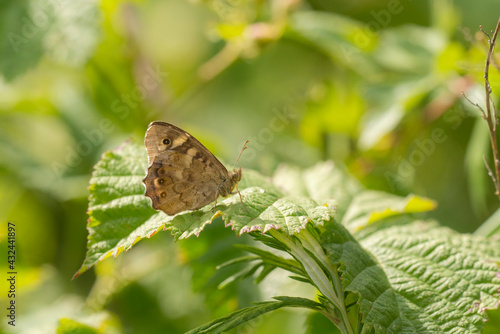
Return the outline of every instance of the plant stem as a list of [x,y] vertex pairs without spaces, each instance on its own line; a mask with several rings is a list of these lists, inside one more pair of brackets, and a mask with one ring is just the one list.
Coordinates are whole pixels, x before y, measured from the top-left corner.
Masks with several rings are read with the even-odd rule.
[[489,48],[486,60],[484,74],[484,82],[486,109],[485,117],[487,121],[489,130],[495,169],[495,176],[492,172],[487,163],[486,164],[495,186],[495,193],[500,200],[500,160],[497,142],[496,127],[498,123],[495,107],[490,95],[492,91],[489,81],[489,69],[494,52],[496,39],[500,28],[500,17],[491,39],[485,31],[481,29],[488,37],[489,43]]
[[[287,246],[290,250],[290,254],[294,256],[303,266],[312,281],[323,295],[337,308],[340,313],[342,318],[340,324],[329,317],[339,328],[343,333],[354,334],[354,331],[348,317],[344,302],[342,288],[336,272],[329,262],[322,248],[313,236],[307,230],[299,233],[299,238],[304,244],[297,242],[292,238],[276,230],[270,230],[269,233],[275,238]],[[329,272],[334,284],[332,287],[332,283],[316,260],[306,252],[305,248],[307,248]]]
[[346,311],[344,300],[344,294],[336,266],[333,266],[325,254],[323,249],[316,239],[306,230],[299,234],[299,238],[302,242],[303,246],[313,253],[322,264],[328,271],[334,286],[339,303],[343,307],[339,308],[342,315],[342,318],[350,324],[348,320],[347,309]]

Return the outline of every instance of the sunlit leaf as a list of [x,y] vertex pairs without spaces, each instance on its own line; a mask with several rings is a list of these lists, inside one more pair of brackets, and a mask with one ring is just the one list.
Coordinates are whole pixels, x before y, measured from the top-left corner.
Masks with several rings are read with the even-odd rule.
[[413,195],[405,197],[400,197],[381,192],[371,191],[364,191],[354,198],[346,213],[343,218],[342,223],[351,231],[357,231],[386,218],[403,214],[423,212],[436,209],[437,203],[430,199]]
[[491,237],[495,235],[500,235],[500,209],[498,209],[473,233],[476,235],[486,237]]
[[273,177],[273,183],[280,187],[285,193],[305,196],[309,197],[321,204],[335,205],[337,219],[341,217],[355,194],[360,192],[362,188],[358,181],[353,178],[340,166],[331,161],[327,161],[313,166],[303,171],[297,167],[283,164],[279,166]]
[[64,318],[63,318],[59,320],[60,325],[57,329],[57,334],[74,334],[78,333],[85,334],[97,334],[100,332],[99,331],[93,328],[77,322],[73,320]]
[[[345,290],[359,293],[363,322],[374,326],[381,333],[452,331],[459,333],[479,333],[484,324],[485,308],[496,308],[499,301],[499,266],[494,260],[500,257],[500,243],[468,235],[461,235],[446,228],[439,227],[435,224],[419,221],[412,223],[397,224],[359,236],[359,244],[337,225],[333,225],[325,235],[323,244],[333,262],[341,262],[342,279]],[[362,246],[370,251],[375,258],[360,255]]]
[[252,171],[244,171],[242,180],[239,186],[243,200],[243,204],[238,194],[232,195],[225,199],[219,199],[215,211],[212,203],[196,211],[187,211],[171,216],[152,210],[150,199],[144,196],[144,186],[141,181],[145,175],[147,167],[147,159],[144,146],[133,143],[126,143],[116,151],[106,153],[96,166],[90,183],[89,212],[88,228],[89,232],[88,252],[83,265],[76,275],[82,273],[99,261],[110,256],[116,257],[122,252],[127,250],[143,238],[149,238],[161,230],[170,230],[176,239],[182,239],[201,234],[206,225],[211,224],[214,219],[221,216],[226,226],[234,230],[239,235],[256,231],[265,232],[271,229],[280,229],[290,235],[298,233],[310,222],[320,227],[330,219],[333,209],[319,204],[307,197],[285,196],[267,179]]

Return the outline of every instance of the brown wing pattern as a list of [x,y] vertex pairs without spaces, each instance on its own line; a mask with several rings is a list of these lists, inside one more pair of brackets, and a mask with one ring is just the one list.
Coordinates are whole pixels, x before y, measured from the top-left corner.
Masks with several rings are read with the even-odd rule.
[[[165,151],[172,150],[185,154],[201,162],[206,165],[226,173],[227,175],[227,170],[212,153],[195,138],[187,132],[169,123],[156,121],[150,124],[146,133],[145,139],[145,143],[148,153],[149,164],[151,164],[155,158]],[[162,141],[166,139],[170,140],[170,145],[165,145]]]
[[147,175],[144,181],[146,188],[146,196],[151,198],[153,206],[156,210],[161,210],[170,215],[187,210],[192,210],[200,208],[216,200],[218,186],[222,181],[217,170],[203,164],[197,160],[175,151],[167,151],[165,154],[158,158],[149,166]]
[[170,124],[162,122],[152,122],[146,133],[145,143],[148,153],[149,165],[147,174],[143,181],[146,187],[146,196],[151,197],[153,208],[161,210],[170,215],[183,211],[198,209],[216,200],[219,187],[229,179],[227,170],[203,145],[188,133]]

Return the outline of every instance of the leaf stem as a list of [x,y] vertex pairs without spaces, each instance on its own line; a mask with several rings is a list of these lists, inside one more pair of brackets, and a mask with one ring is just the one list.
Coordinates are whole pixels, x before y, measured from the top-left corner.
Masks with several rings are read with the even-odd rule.
[[339,309],[342,315],[342,318],[350,324],[347,313],[344,300],[344,294],[338,273],[337,267],[331,264],[326,255],[323,249],[316,239],[312,236],[313,235],[306,230],[297,235],[302,242],[303,246],[313,253],[321,263],[328,271],[329,276],[330,276],[333,283],[337,298],[339,299],[339,304],[343,306]]
[[[339,328],[343,333],[354,334],[354,331],[349,321],[344,302],[342,288],[335,269],[330,264],[322,248],[313,236],[307,230],[299,232],[299,240],[303,243],[297,242],[292,238],[276,230],[270,230],[269,233],[275,238],[287,246],[290,250],[290,254],[294,256],[304,267],[311,280],[322,294],[335,306],[340,313],[342,318],[340,322],[332,315],[328,316]],[[321,265],[326,268],[334,284],[332,283],[316,260],[320,261]],[[309,255],[306,249],[313,254],[316,259]]]

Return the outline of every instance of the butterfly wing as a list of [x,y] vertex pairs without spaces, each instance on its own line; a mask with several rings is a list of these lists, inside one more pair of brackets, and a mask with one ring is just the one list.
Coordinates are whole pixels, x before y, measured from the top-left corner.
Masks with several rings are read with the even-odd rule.
[[187,132],[168,123],[162,122],[152,122],[146,132],[145,143],[148,153],[149,165],[147,174],[143,181],[146,187],[146,196],[151,197],[153,208],[172,215],[182,211],[198,209],[217,199],[219,186],[229,179],[227,170],[202,144]]

